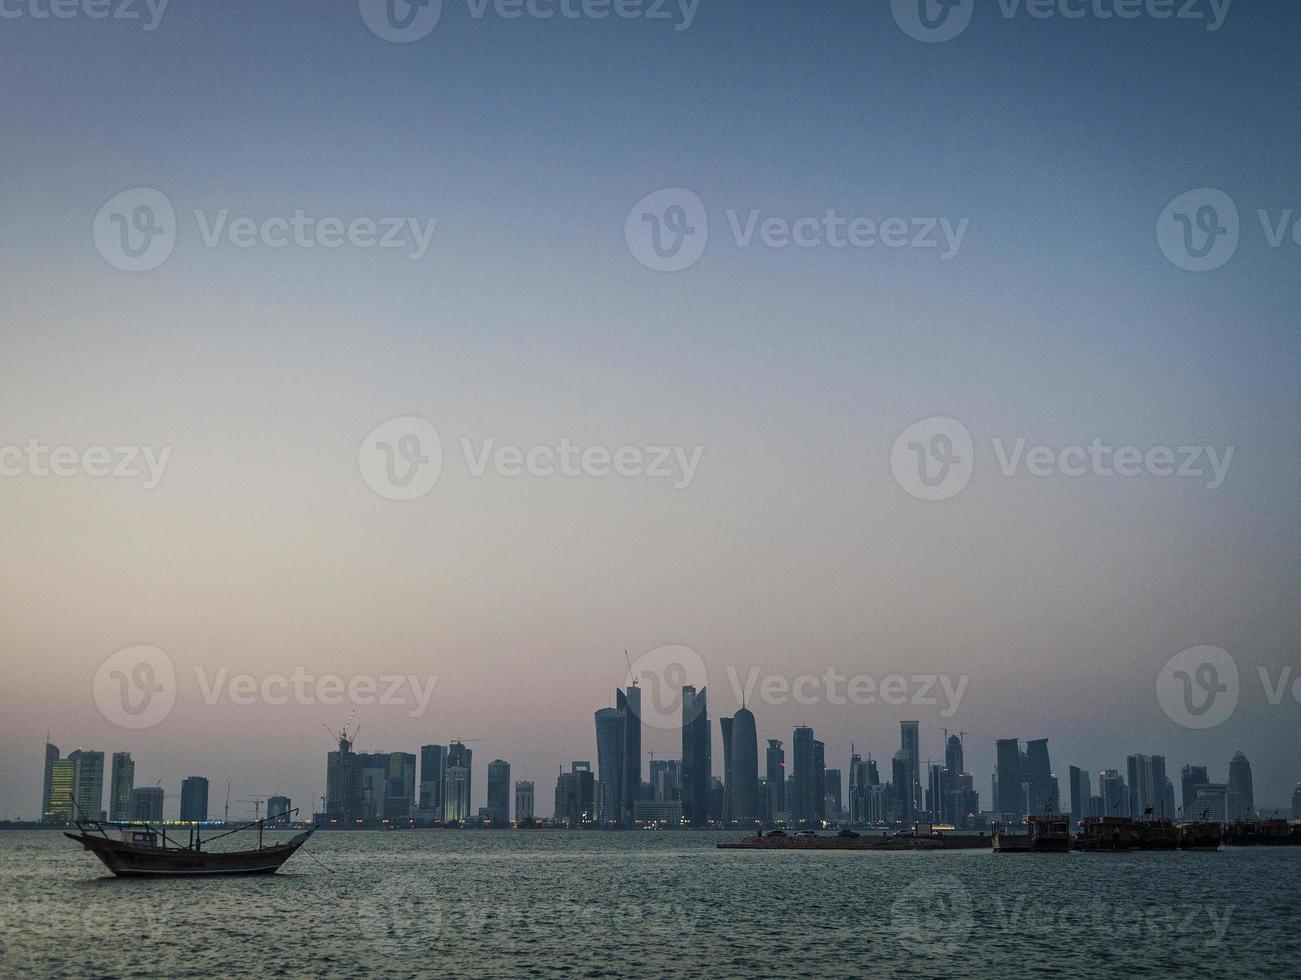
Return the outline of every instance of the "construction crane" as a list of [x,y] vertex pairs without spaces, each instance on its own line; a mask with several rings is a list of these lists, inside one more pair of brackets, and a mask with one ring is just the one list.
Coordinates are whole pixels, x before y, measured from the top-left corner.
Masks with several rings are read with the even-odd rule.
[[260,817],[261,805],[265,802],[265,798],[256,796],[252,799],[240,800],[236,802],[243,803],[250,803],[255,805],[255,823]]
[[638,686],[638,677],[634,674],[629,654],[627,649],[625,649],[625,657],[628,667],[628,675],[631,679],[631,686],[635,687]]
[[359,723],[354,727],[356,713],[355,708],[350,714],[348,720],[341,730],[337,733],[323,723],[323,727],[327,732],[339,745],[341,751],[349,750],[359,735],[360,729]]
[[231,783],[228,781],[226,790],[223,817],[223,823],[228,823],[229,817],[229,808]]

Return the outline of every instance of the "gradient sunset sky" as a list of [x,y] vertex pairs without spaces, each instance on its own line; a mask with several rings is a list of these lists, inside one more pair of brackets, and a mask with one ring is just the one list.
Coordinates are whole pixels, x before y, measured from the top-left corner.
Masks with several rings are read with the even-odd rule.
[[[1296,71],[1299,6],[1238,0],[1217,32],[1195,22],[1011,17],[980,0],[969,30],[947,44],[922,44],[903,33],[885,2],[702,2],[687,31],[662,21],[475,18],[451,0],[428,38],[392,45],[368,31],[354,3],[171,0],[156,30],[118,19],[0,19],[0,262],[0,444],[172,446],[162,485],[115,479],[0,477],[1,816],[37,812],[43,742],[133,753],[138,786],[208,775],[216,798],[285,793],[313,809],[324,791],[326,751],[350,707],[204,704],[194,673],[437,674],[430,710],[362,707],[360,751],[390,751],[475,736],[475,806],[483,802],[487,760],[505,757],[549,816],[556,767],[596,756],[592,712],[611,703],[630,655],[682,643],[708,664],[712,715],[734,711],[727,672],[968,675],[960,711],[945,719],[935,707],[753,705],[762,740],[810,723],[827,745],[828,764],[847,768],[850,745],[888,760],[904,717],[921,720],[923,757],[942,758],[941,727],[967,732],[967,759],[986,808],[996,737],[1047,737],[1064,795],[1067,765],[1120,768],[1134,751],[1205,765],[1221,781],[1237,748],[1253,761],[1258,803],[1283,803],[1301,777],[1296,699],[1270,705],[1257,670],[1301,672],[1300,246],[1270,247],[1257,211],[1301,217],[1301,118]],[[458,440],[553,446],[566,437],[581,445],[704,447],[688,489],[660,480],[472,476]],[[1223,486],[1178,478],[1003,477],[990,442],[1085,446],[1096,437],[1111,445],[1235,447]],[[921,249],[737,248],[726,210],[770,216],[942,216],[970,223],[954,259]],[[392,250],[205,247],[193,213],[287,217],[300,208],[314,216],[438,219],[427,256]],[[358,473],[358,445],[377,424],[404,414],[428,419],[443,438],[443,477],[427,497],[400,504],[373,493]],[[934,415],[961,419],[976,441],[971,485],[946,502],[915,500],[891,476],[890,446],[909,424]],[[92,679],[110,653],[138,643],[166,650],[180,677],[176,709],[157,727],[127,732],[96,709]],[[623,230],[632,205],[662,187],[689,188],[706,204],[711,238],[701,261],[679,273],[654,273],[631,255]],[[1208,732],[1179,728],[1157,704],[1156,674],[1175,653],[1207,643],[1231,652],[1243,678],[1238,711]],[[113,195],[155,187],[175,205],[179,231],[172,257],[149,273],[120,272],[96,251],[91,222]],[[1223,189],[1241,211],[1241,246],[1227,266],[1204,274],[1176,268],[1157,245],[1157,217],[1180,193]],[[676,733],[649,732],[645,748],[676,756]]]

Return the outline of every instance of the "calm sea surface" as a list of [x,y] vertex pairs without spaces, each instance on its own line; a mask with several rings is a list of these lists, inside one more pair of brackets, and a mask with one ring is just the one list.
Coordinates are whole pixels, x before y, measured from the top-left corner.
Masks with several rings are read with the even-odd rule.
[[432,832],[319,834],[274,877],[134,882],[109,878],[97,859],[55,832],[0,832],[0,962],[5,977],[248,976],[620,976],[757,977],[1122,975],[1133,976],[1280,977],[1301,974],[1301,848],[1223,850],[1217,853],[1110,855],[997,855],[987,852],[913,853],[793,853],[719,851],[714,844],[738,836],[707,833]]

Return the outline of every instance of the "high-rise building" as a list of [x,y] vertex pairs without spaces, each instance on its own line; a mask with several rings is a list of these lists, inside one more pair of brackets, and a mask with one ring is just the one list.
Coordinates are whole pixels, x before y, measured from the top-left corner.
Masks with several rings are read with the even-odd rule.
[[792,741],[793,749],[793,798],[787,801],[794,822],[811,822],[819,819],[821,811],[821,785],[823,778],[818,768],[813,728],[801,726],[794,729]]
[[1097,816],[1106,817],[1130,817],[1129,804],[1129,795],[1123,778],[1116,769],[1104,769],[1099,772],[1099,794],[1101,811]]
[[732,717],[723,716],[719,720],[720,732],[723,751],[723,783],[724,787],[722,813],[722,819],[726,822],[734,819],[731,810],[730,795],[733,781],[731,773],[731,755]]
[[444,787],[444,823],[459,823],[470,819],[470,769],[462,765],[448,765],[445,770]]
[[964,750],[961,738],[955,734],[947,737],[945,751],[945,766],[955,778],[957,774],[965,772],[964,761]]
[[208,810],[208,794],[209,784],[207,778],[196,776],[191,776],[184,779],[181,784],[180,817],[181,821],[202,821],[207,820]]
[[625,713],[617,708],[602,708],[595,713],[598,794],[597,821],[603,825],[620,822],[623,818],[623,786],[626,769],[625,765],[624,740],[626,732]]
[[1196,791],[1198,786],[1210,784],[1207,766],[1185,765],[1181,772],[1181,805],[1183,809],[1183,816],[1185,820],[1197,819],[1195,812]]
[[132,819],[141,821],[158,822],[164,820],[164,790],[160,787],[142,787],[133,789],[132,798]]
[[661,759],[650,761],[650,779],[652,790],[652,799],[657,802],[680,802],[682,790],[682,772],[680,759]]
[[590,763],[586,761],[573,761],[569,773],[560,772],[557,780],[554,811],[556,819],[564,822],[573,827],[594,819],[595,782]]
[[422,746],[420,752],[420,760],[418,812],[423,819],[441,821],[443,817],[443,787],[447,762],[447,747],[440,745],[432,744]]
[[1001,739],[996,741],[996,783],[995,810],[1001,815],[1003,820],[1015,823],[1020,822],[1026,815],[1026,800],[1019,743],[1018,739]]
[[387,753],[383,806],[381,812],[383,818],[389,820],[409,820],[416,803],[416,781],[417,759],[416,754],[401,752]]
[[891,784],[893,809],[892,819],[908,824],[917,819],[918,803],[916,796],[916,782],[912,777],[911,758],[908,752],[901,748],[893,755],[891,768],[892,780]]
[[109,798],[110,808],[109,813],[111,821],[126,821],[133,818],[134,763],[129,753],[117,752],[112,755]]
[[785,755],[782,741],[770,738],[767,742],[766,757],[766,778],[768,798],[768,819],[774,822],[785,817],[787,812]]
[[352,750],[353,745],[346,732],[339,738],[337,750],[327,753],[326,816],[335,822],[351,824],[362,817],[362,784],[360,759]]
[[505,760],[497,759],[489,763],[487,773],[487,807],[490,819],[494,825],[507,825],[510,821],[510,766]]
[[856,752],[851,757],[849,777],[849,815],[851,824],[857,825],[875,823],[879,817],[873,819],[871,815],[871,797],[875,787],[879,784],[879,776],[875,762],[871,759],[863,760]]
[[908,760],[911,777],[911,786],[910,791],[913,813],[921,809],[922,801],[921,762],[919,728],[919,721],[900,721],[901,737],[901,748]]
[[1243,752],[1239,749],[1234,755],[1229,766],[1228,788],[1230,793],[1237,797],[1242,808],[1245,812],[1243,819],[1248,818],[1255,814],[1253,779],[1251,765]]
[[1207,783],[1197,786],[1193,807],[1196,820],[1223,823],[1242,819],[1245,815],[1240,796],[1231,792],[1228,784]]
[[444,821],[457,823],[471,819],[472,765],[472,750],[460,741],[452,741],[448,747],[444,777]]
[[640,798],[642,782],[641,745],[641,691],[635,682],[625,690],[616,690],[616,708],[624,712],[623,761],[622,789],[620,819],[629,825],[633,818],[634,803]]
[[534,783],[530,781],[517,781],[514,786],[515,804],[515,820],[517,824],[523,824],[531,822],[535,819],[534,808]]
[[75,787],[76,811],[85,819],[99,819],[102,812],[104,769],[104,752],[78,749],[67,756],[75,765]]
[[926,808],[931,823],[939,823],[944,822],[943,809],[943,801],[947,779],[947,768],[938,763],[930,763],[927,768]]
[[71,758],[54,760],[50,767],[51,771],[51,785],[49,806],[44,816],[48,822],[59,824],[66,823],[79,818],[74,803],[76,788],[76,762]]
[[1075,766],[1071,766],[1068,773],[1071,814],[1072,820],[1077,823],[1087,817],[1093,815],[1090,811],[1091,787],[1090,775],[1088,771]]
[[758,784],[758,742],[755,718],[747,708],[741,707],[733,717],[730,736],[729,794],[732,819],[740,823],[750,824],[763,820],[763,810]]
[[1058,808],[1056,781],[1052,773],[1047,739],[1036,739],[1027,741],[1025,755],[1026,767],[1022,777],[1026,785],[1026,797],[1027,813],[1041,815],[1047,811],[1056,812]]
[[712,752],[706,688],[698,690],[691,686],[684,686],[682,690],[682,787],[683,819],[693,826],[703,826],[709,821],[712,778],[711,756]]
[[826,817],[826,796],[827,792],[826,781],[825,744],[822,740],[813,739],[813,777],[815,781],[814,799],[815,803],[815,819],[820,820]]
[[292,809],[290,798],[282,795],[271,796],[267,800],[267,817],[268,821],[278,818],[283,818],[288,819],[288,815]]
[[1127,767],[1130,816],[1135,820],[1148,819],[1174,819],[1175,813],[1173,786],[1166,774],[1164,756],[1135,754],[1127,757]]
[[51,810],[53,771],[53,766],[60,758],[60,750],[55,746],[47,741],[44,752],[44,763],[41,811],[41,820],[46,821],[53,821],[53,814]]
[[823,813],[826,818],[839,820],[843,810],[843,772],[838,768],[824,768],[824,804]]

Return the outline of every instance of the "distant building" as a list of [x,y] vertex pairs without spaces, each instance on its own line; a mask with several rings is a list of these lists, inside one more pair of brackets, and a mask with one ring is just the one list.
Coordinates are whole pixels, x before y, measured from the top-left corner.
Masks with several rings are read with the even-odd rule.
[[133,811],[134,763],[129,753],[117,752],[112,755],[109,801],[109,819],[115,821],[124,821],[132,819]]
[[624,690],[616,690],[616,708],[624,712],[624,730],[622,740],[623,768],[621,783],[620,819],[627,823],[633,820],[633,805],[641,796],[642,781],[641,746],[641,691],[635,682]]
[[1097,816],[1106,817],[1130,817],[1129,795],[1123,778],[1117,770],[1105,769],[1099,772],[1099,799],[1101,811]]
[[733,780],[731,774],[731,741],[733,717],[720,717],[719,722],[721,739],[724,756],[723,761],[723,781],[724,789],[721,819],[727,823],[734,819],[732,815],[730,795]]
[[1084,818],[1094,815],[1090,812],[1091,786],[1089,771],[1070,765],[1068,775],[1070,803],[1072,820],[1077,823]]
[[448,747],[444,783],[444,822],[461,822],[471,819],[472,765],[472,750],[459,741],[452,741]]
[[131,819],[143,821],[158,822],[164,820],[164,790],[160,787],[142,787],[133,789],[132,798],[132,810]]
[[1026,816],[1026,801],[1023,782],[1020,746],[1018,739],[1001,739],[996,741],[996,776],[994,810],[1001,814],[1003,820],[1018,823]]
[[74,804],[74,798],[76,790],[76,761],[70,758],[54,760],[50,765],[51,777],[50,801],[44,817],[48,822],[59,824],[66,823],[78,818]]
[[411,817],[416,803],[416,782],[417,758],[415,754],[402,752],[388,753],[384,799],[382,811],[383,818],[390,820],[406,820]]
[[104,752],[77,749],[67,757],[75,764],[75,785],[74,792],[79,816],[84,819],[100,819],[102,812],[104,769]]
[[794,728],[792,739],[793,752],[792,795],[788,800],[792,822],[811,822],[819,819],[821,808],[820,784],[822,775],[815,772],[816,766],[815,741],[813,728],[806,726]]
[[180,817],[181,821],[205,821],[208,817],[208,796],[209,784],[207,778],[196,776],[191,776],[184,779],[181,784]]
[[1026,787],[1026,813],[1040,815],[1046,812],[1056,812],[1060,811],[1056,781],[1052,773],[1047,738],[1029,740],[1026,744],[1026,769],[1021,775]]
[[911,819],[922,807],[921,759],[920,752],[919,721],[900,721],[901,741],[901,749],[907,761],[909,777],[908,797],[911,802]]
[[730,783],[729,795],[732,820],[748,825],[760,822],[763,817],[763,807],[759,796],[758,777],[758,742],[755,718],[749,710],[743,707],[733,715],[731,733],[730,770],[727,775]]
[[828,819],[840,820],[843,810],[843,778],[842,771],[837,768],[824,768],[824,816]]
[[1194,819],[1225,823],[1248,819],[1249,811],[1240,795],[1232,791],[1230,784],[1212,784],[1198,785],[1193,805]]
[[682,809],[680,801],[665,801],[659,800],[647,801],[643,800],[635,802],[634,809],[634,820],[641,823],[654,823],[667,824],[675,826],[682,822]]
[[531,823],[535,818],[535,810],[534,783],[530,781],[517,781],[514,786],[515,806],[515,820],[517,824]]
[[292,811],[291,798],[281,795],[268,797],[267,804],[267,817],[268,821],[278,818],[288,819],[287,815]]
[[1229,792],[1237,797],[1240,805],[1245,812],[1244,816],[1236,819],[1246,819],[1255,814],[1254,791],[1251,764],[1241,750],[1235,753],[1230,763],[1228,783]]
[[417,806],[418,814],[425,820],[443,820],[443,787],[447,762],[447,747],[440,745],[427,745],[420,748],[419,794]]
[[712,747],[706,688],[697,691],[693,686],[683,686],[682,691],[682,785],[681,799],[684,819],[693,826],[705,826],[709,821],[712,783]]
[[560,772],[556,785],[554,814],[556,819],[570,826],[576,826],[595,819],[595,781],[589,761],[573,761],[569,773]]
[[1146,818],[1159,819],[1175,819],[1175,810],[1173,785],[1166,776],[1165,760],[1163,756],[1137,754],[1127,757],[1127,767],[1130,816],[1137,821]]
[[1210,783],[1207,766],[1185,765],[1181,772],[1181,803],[1184,819],[1188,820],[1197,819],[1194,813],[1197,787]]
[[892,820],[909,824],[917,819],[919,807],[915,794],[916,784],[911,772],[911,758],[908,752],[901,749],[894,754],[891,767],[892,811]]
[[504,760],[496,759],[489,763],[487,771],[487,807],[489,818],[494,825],[508,825],[510,821],[510,765]]
[[[44,752],[44,763],[41,811],[41,820],[48,822],[65,822],[67,818],[56,820],[51,806],[52,798],[54,764],[60,760],[60,751],[55,745],[46,742]],[[61,808],[58,814],[62,815],[65,811]]]
[[769,738],[765,755],[767,791],[767,820],[774,822],[784,819],[787,814],[786,786],[787,776],[783,743],[779,740]]
[[626,733],[625,712],[615,708],[604,708],[595,712],[595,723],[597,748],[598,786],[597,820],[602,825],[620,822],[624,815],[624,779],[626,772],[624,741]]
[[662,759],[650,761],[650,778],[653,800],[660,802],[680,802],[682,787],[681,761],[676,759]]

